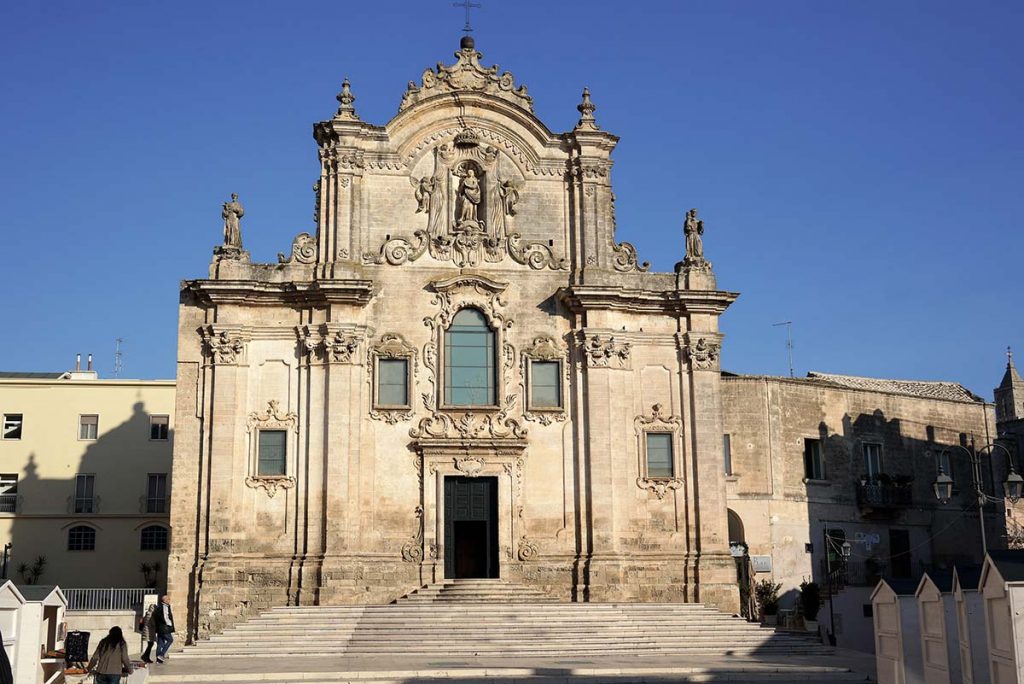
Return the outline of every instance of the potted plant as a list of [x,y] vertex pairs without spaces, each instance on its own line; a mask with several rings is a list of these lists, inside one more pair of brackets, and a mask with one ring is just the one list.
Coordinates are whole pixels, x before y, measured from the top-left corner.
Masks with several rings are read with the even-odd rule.
[[800,599],[805,623],[805,627],[808,632],[818,633],[818,625],[817,618],[821,605],[821,598],[819,585],[813,581],[809,582],[801,582],[800,589]]
[[777,625],[778,604],[779,600],[778,593],[781,588],[781,583],[775,583],[768,579],[762,579],[755,586],[755,597],[760,608],[762,616],[762,620],[765,625],[773,626]]

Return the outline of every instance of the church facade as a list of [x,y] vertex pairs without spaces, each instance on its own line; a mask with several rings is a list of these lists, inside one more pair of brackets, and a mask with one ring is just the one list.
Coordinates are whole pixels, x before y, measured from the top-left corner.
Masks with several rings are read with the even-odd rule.
[[719,316],[738,296],[720,289],[700,246],[703,225],[691,211],[685,222],[687,256],[672,273],[652,273],[629,243],[616,241],[611,155],[618,138],[599,128],[586,90],[574,130],[554,134],[535,116],[528,91],[509,74],[484,66],[471,38],[464,38],[452,64],[425,70],[419,84],[410,83],[395,117],[381,127],[360,120],[346,80],[335,117],[313,126],[322,168],[316,189],[316,234],[301,233],[277,264],[253,264],[242,245],[242,205],[236,196],[224,205],[225,243],[216,249],[208,278],[183,282],[181,293],[169,591],[188,606],[188,634],[207,635],[269,606],[388,602],[426,583],[461,577],[492,577],[528,584],[566,601],[702,601],[736,613],[739,601],[729,538],[723,451]]

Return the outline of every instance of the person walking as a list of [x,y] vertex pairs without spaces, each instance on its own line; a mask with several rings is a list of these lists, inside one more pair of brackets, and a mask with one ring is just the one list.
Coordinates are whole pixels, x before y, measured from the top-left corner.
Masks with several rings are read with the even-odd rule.
[[153,614],[153,623],[155,630],[157,643],[156,662],[162,664],[173,641],[173,636],[175,629],[169,594],[162,594],[160,602]]
[[139,631],[143,638],[147,643],[145,650],[141,657],[143,661],[150,664],[154,662],[150,656],[153,646],[157,639],[153,617],[158,604],[150,604],[144,614],[139,623]]
[[130,673],[132,668],[128,653],[128,648],[120,627],[114,626],[109,631],[107,636],[100,641],[86,669],[94,674],[95,684],[121,684],[122,674],[126,671]]

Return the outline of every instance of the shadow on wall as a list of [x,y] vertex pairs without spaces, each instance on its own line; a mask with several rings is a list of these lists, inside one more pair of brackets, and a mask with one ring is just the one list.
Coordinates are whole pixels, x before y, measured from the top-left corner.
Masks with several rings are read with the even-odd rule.
[[[169,534],[168,513],[170,477],[169,447],[174,436],[168,428],[166,441],[158,440],[167,449],[168,457],[153,458],[157,448],[150,441],[150,416],[141,400],[134,404],[130,418],[109,431],[98,425],[99,438],[79,440],[85,449],[78,464],[66,464],[66,477],[40,477],[40,462],[60,464],[65,455],[31,453],[18,479],[16,500],[9,502],[17,508],[10,529],[11,552],[6,573],[17,584],[58,584],[63,587],[163,587],[166,581]],[[46,561],[40,572],[34,572],[41,556]],[[152,458],[151,466],[138,461]],[[145,574],[141,567],[144,563],[151,569]],[[91,428],[75,426],[80,432]],[[49,472],[57,468],[44,466]]]
[[[870,413],[844,416],[838,430],[823,422],[818,425],[818,440],[827,486],[810,480],[806,484],[812,578],[820,585],[824,605],[818,618],[826,635],[830,628],[829,591],[837,594],[847,587],[873,587],[880,578],[918,580],[925,571],[952,570],[954,564],[979,563],[983,556],[978,510],[973,492],[971,463],[963,449],[951,449],[943,456],[946,447],[970,446],[972,437],[980,448],[986,435],[972,435],[941,427],[914,424],[914,433],[926,432],[926,439],[907,436],[900,418],[888,419],[880,408]],[[836,633],[838,645],[862,649],[850,639],[862,639],[866,625],[870,636],[870,611],[854,601],[853,608],[837,614]],[[1005,510],[1001,503],[986,506],[984,518],[989,548],[1006,548]],[[993,494],[992,482],[1001,483],[1009,469],[1003,457],[992,460],[983,459],[983,477],[985,490]],[[933,488],[940,463],[955,482],[954,497],[944,505],[937,500]],[[815,446],[805,445],[805,471],[814,468],[808,461]],[[844,555],[843,544],[848,544],[848,557]],[[862,646],[873,650],[873,641]]]

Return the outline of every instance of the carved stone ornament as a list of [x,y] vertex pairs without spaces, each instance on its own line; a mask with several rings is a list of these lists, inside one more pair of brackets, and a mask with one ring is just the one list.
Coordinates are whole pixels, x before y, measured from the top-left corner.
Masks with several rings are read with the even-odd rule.
[[424,516],[423,507],[419,505],[415,507],[414,512],[416,519],[416,532],[411,539],[402,546],[401,553],[403,561],[415,563],[423,561],[424,555],[423,543],[424,537]]
[[537,559],[538,551],[537,545],[533,542],[524,534],[520,539],[518,545],[518,557],[520,561],[527,562]]
[[521,234],[514,229],[514,218],[526,182],[522,178],[502,175],[498,149],[484,142],[494,133],[481,128],[451,128],[443,131],[432,147],[433,170],[429,176],[409,177],[416,214],[422,215],[423,227],[410,226],[412,237],[390,237],[375,251],[366,251],[362,257],[363,263],[398,265],[414,261],[426,255],[437,261],[449,262],[460,268],[473,268],[485,263],[499,263],[507,258],[536,270],[568,270],[567,259],[554,256],[550,246],[541,242],[525,243]]
[[245,339],[240,333],[224,330],[216,333],[211,325],[200,329],[209,356],[215,364],[237,364],[245,349]]
[[298,415],[294,412],[286,412],[282,411],[279,400],[270,400],[264,413],[252,412],[248,415],[247,424],[247,431],[250,436],[251,451],[250,466],[251,475],[247,476],[244,481],[246,486],[253,489],[264,489],[269,497],[273,498],[279,489],[288,489],[295,486],[296,482],[294,477],[286,475],[262,476],[256,474],[258,456],[257,445],[257,431],[263,429],[285,430],[290,433],[298,433]]
[[295,237],[292,244],[291,255],[286,257],[284,253],[278,253],[278,263],[288,263],[311,264],[315,262],[316,258],[317,246],[315,237],[308,233],[302,232]]
[[[411,401],[417,369],[417,352],[415,348],[408,344],[401,335],[394,333],[387,333],[381,336],[380,340],[372,345],[368,352],[368,380],[371,384],[371,410],[369,414],[371,419],[383,421],[391,425],[410,420],[414,414],[411,408]],[[408,366],[408,396],[410,400],[410,407],[406,409],[397,409],[377,406],[375,402],[376,394],[376,388],[372,386],[376,377],[378,359],[406,359]]]
[[647,272],[650,268],[650,262],[645,261],[641,265],[638,260],[638,254],[636,249],[630,242],[624,242],[613,245],[612,249],[614,255],[612,261],[613,268],[617,271],[622,272],[629,272],[633,271],[642,272]]
[[[431,415],[422,419],[408,433],[415,439],[456,439],[461,440],[502,439],[519,440],[526,436],[527,430],[518,419],[509,414],[516,406],[518,393],[503,391],[512,387],[512,374],[515,364],[515,349],[505,340],[506,330],[512,326],[512,321],[506,319],[501,311],[505,305],[502,295],[508,284],[479,275],[466,274],[431,282],[430,287],[435,293],[431,303],[439,309],[434,316],[424,318],[424,324],[431,329],[431,339],[423,348],[423,361],[432,390],[422,394],[424,405]],[[463,308],[475,308],[481,312],[495,332],[496,345],[504,358],[496,394],[499,404],[492,409],[450,413],[443,411],[438,360],[445,330],[450,326],[456,313]]]
[[703,337],[694,342],[689,342],[685,348],[687,357],[693,370],[719,370],[719,364],[720,344],[714,341],[709,342]]
[[289,489],[294,487],[296,483],[295,478],[289,476],[265,477],[257,477],[247,476],[244,481],[246,486],[253,489],[264,489],[269,497],[273,499],[279,489]]
[[637,486],[654,494],[660,500],[664,498],[668,492],[680,489],[683,484],[682,478],[674,476],[670,477],[651,477],[647,475],[646,454],[646,433],[663,432],[672,434],[673,452],[673,472],[680,473],[678,448],[682,422],[678,416],[665,415],[663,404],[653,404],[650,415],[639,415],[634,418],[634,427],[637,439],[638,467],[640,475],[636,481]]
[[630,357],[631,347],[629,342],[619,342],[613,337],[596,334],[585,337],[582,350],[589,367],[604,368],[625,368]]
[[513,75],[507,71],[499,75],[499,67],[495,65],[489,68],[482,67],[480,61],[482,54],[476,51],[472,38],[467,37],[462,40],[461,49],[455,53],[456,63],[450,66],[438,63],[436,71],[428,68],[423,73],[420,87],[410,81],[400,104],[400,111],[424,99],[438,94],[462,91],[476,91],[493,95],[512,103],[532,112],[532,99],[528,94],[525,86],[516,88]]
[[473,456],[457,456],[455,459],[455,466],[458,471],[469,477],[476,477],[484,467],[484,462],[482,458]]
[[[559,389],[562,390],[567,384],[569,377],[565,353],[557,341],[547,336],[540,336],[534,338],[531,344],[522,351],[522,384],[526,409],[523,415],[525,420],[536,422],[547,427],[554,422],[563,422],[567,419],[567,415],[563,407],[535,408],[530,405],[529,385],[530,379],[530,366],[531,360],[549,361],[558,361],[563,372]],[[564,405],[564,390],[562,400]]]
[[328,335],[324,341],[325,347],[328,353],[328,357],[331,362],[350,364],[355,362],[356,354],[359,344],[359,337],[355,334],[338,331]]
[[659,500],[663,500],[668,492],[677,490],[681,488],[683,484],[682,480],[678,478],[662,479],[642,478],[638,478],[637,483],[638,487],[649,491],[656,495]]

